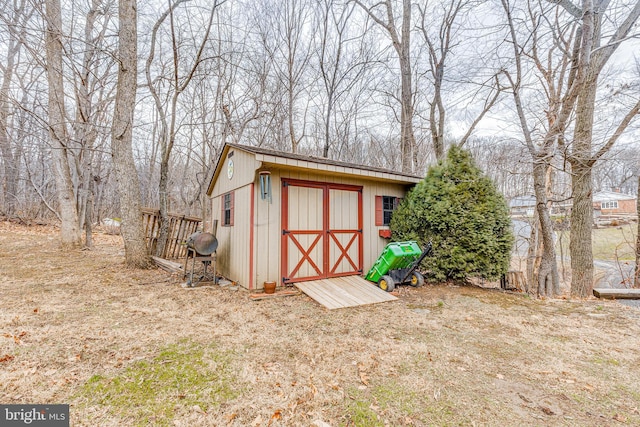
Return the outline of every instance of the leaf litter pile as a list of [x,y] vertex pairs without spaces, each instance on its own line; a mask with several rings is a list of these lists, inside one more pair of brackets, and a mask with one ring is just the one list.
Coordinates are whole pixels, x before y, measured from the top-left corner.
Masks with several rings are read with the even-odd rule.
[[588,425],[640,425],[640,310],[611,301],[532,300],[522,295],[487,289],[442,285],[419,288],[401,287],[396,302],[329,311],[304,295],[251,302],[248,292],[220,286],[184,289],[181,278],[159,270],[124,269],[121,237],[96,232],[94,249],[59,252],[56,228],[0,222],[0,403],[70,403],[72,426],[166,425],[257,426]]

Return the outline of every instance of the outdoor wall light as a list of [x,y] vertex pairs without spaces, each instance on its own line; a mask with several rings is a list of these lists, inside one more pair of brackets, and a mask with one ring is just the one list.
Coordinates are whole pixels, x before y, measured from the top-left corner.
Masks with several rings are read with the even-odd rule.
[[270,171],[262,171],[259,173],[260,189],[261,200],[268,200],[270,204],[272,201],[271,179],[271,175]]

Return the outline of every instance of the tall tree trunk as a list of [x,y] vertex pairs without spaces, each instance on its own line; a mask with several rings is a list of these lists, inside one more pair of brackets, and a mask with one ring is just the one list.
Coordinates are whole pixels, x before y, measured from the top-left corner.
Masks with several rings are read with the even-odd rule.
[[[11,107],[9,97],[17,60],[24,38],[24,34],[17,35],[15,29],[11,29],[6,36],[6,43],[3,50],[6,54],[6,62],[0,65],[0,71],[2,75],[2,82],[0,86],[0,153],[2,157],[3,177],[2,189],[4,202],[4,213],[9,216],[13,216],[17,212],[18,182],[20,168],[22,139],[17,136],[13,142],[9,140],[9,118],[11,114]],[[24,23],[30,18],[31,12],[26,12],[26,0],[13,2],[13,15],[10,19],[15,27],[27,27]],[[22,98],[27,98],[25,90]],[[20,30],[21,34],[26,30]],[[18,125],[19,130],[23,129]]]
[[4,212],[7,216],[11,216],[15,213],[17,186],[17,160],[14,156],[9,138],[8,129],[8,121],[10,113],[9,94],[15,63],[15,57],[17,53],[16,41],[14,40],[13,33],[9,32],[9,44],[6,64],[0,69],[3,73],[2,82],[0,88],[0,154],[2,154],[3,176],[4,181],[2,185],[4,202]]
[[410,52],[411,14],[411,0],[403,0],[403,15],[401,41],[400,46],[395,47],[399,55],[401,74],[401,142],[402,164],[402,171],[406,173],[411,173],[417,166],[414,161],[417,155],[415,151],[415,139],[413,131],[413,116],[414,112],[413,107],[412,74]]
[[90,178],[88,184],[89,187],[87,191],[87,201],[85,211],[85,244],[87,248],[93,248],[92,229],[93,204],[94,202],[94,183],[93,176],[90,175]]
[[439,63],[436,67],[434,86],[434,96],[430,108],[430,126],[432,142],[435,154],[437,160],[444,160],[445,156],[444,131],[445,115],[446,111],[445,111],[441,96],[443,75],[443,66]]
[[5,95],[4,87],[0,91],[0,154],[2,155],[3,177],[4,181],[2,185],[4,204],[4,214],[10,217],[16,213],[16,207],[19,170],[18,166],[19,158],[14,156],[8,134],[7,118],[9,115],[9,104]]
[[[557,135],[554,128],[560,124],[556,122],[557,107],[554,109],[555,103],[549,98],[549,130],[543,141],[542,146],[538,148],[534,143],[531,131],[527,121],[525,112],[520,94],[523,72],[521,62],[523,55],[518,45],[516,33],[510,7],[507,1],[503,0],[502,4],[507,16],[514,52],[514,57],[516,68],[516,77],[515,81],[509,72],[505,73],[511,84],[516,108],[528,150],[532,158],[534,190],[536,201],[536,210],[532,227],[532,241],[534,234],[536,238],[535,247],[529,247],[530,258],[527,263],[528,285],[528,292],[535,291],[538,296],[548,296],[553,297],[559,294],[559,281],[556,256],[553,239],[553,229],[550,217],[548,197],[551,190],[551,164],[555,144],[557,140]],[[534,249],[536,255],[535,259],[531,259]]]
[[634,288],[640,288],[640,173],[638,179],[637,202],[636,210],[637,210],[638,221],[636,246],[635,269]]
[[[289,135],[291,146],[291,152],[295,154],[298,150],[298,140],[295,134],[294,119],[294,110],[295,106],[294,103],[293,88],[289,87],[288,93],[287,112],[287,116]],[[290,80],[291,78],[291,69],[290,72]]]
[[[201,63],[201,59],[207,43],[219,0],[214,1],[211,7],[208,23],[203,37],[191,67],[183,78],[179,77],[181,59],[179,53],[173,13],[176,7],[187,0],[177,0],[163,13],[154,26],[151,37],[151,50],[146,62],[145,73],[156,108],[162,124],[160,132],[161,161],[160,168],[159,195],[160,226],[156,249],[156,255],[161,256],[164,252],[168,238],[169,224],[168,201],[169,163],[172,150],[176,140],[176,128],[178,97],[187,88]],[[172,86],[173,92],[170,96],[169,121],[158,91],[151,80],[150,68],[155,56],[156,35],[161,25],[167,17],[171,17],[169,21],[171,34],[173,61],[172,78]]]
[[150,259],[147,253],[140,204],[141,197],[139,179],[134,161],[132,149],[132,132],[137,83],[137,7],[136,0],[119,0],[119,27],[118,34],[119,40],[118,57],[120,65],[118,75],[112,131],[112,155],[120,202],[122,220],[121,231],[124,240],[126,265],[131,267],[146,268],[150,266]]
[[[393,16],[393,6],[391,0],[380,2],[369,8],[359,0],[354,0],[356,4],[363,8],[370,17],[387,31],[391,39],[394,48],[398,56],[401,76],[401,87],[400,102],[401,112],[400,123],[401,131],[400,140],[402,172],[411,173],[417,165],[417,155],[416,144],[413,129],[413,116],[414,112],[413,105],[412,76],[411,66],[410,45],[412,0],[403,0],[402,25],[402,33],[398,35]],[[374,8],[384,5],[386,17],[382,19],[374,13]]]
[[155,255],[159,257],[163,257],[165,248],[168,240],[169,226],[169,210],[168,197],[169,167],[168,156],[162,154],[162,160],[160,166],[159,187],[159,215],[160,223],[158,234],[158,239],[156,245],[156,251]]
[[537,287],[537,294],[541,296],[554,297],[558,295],[560,290],[559,285],[559,280],[555,249],[553,239],[553,227],[549,212],[548,193],[548,186],[550,182],[549,173],[550,167],[547,153],[543,150],[536,155],[534,159],[533,170],[534,188],[536,199],[536,207],[540,231],[540,238],[542,242],[542,253],[536,279]]
[[540,248],[542,247],[542,242],[540,238],[540,230],[538,217],[540,212],[536,209],[530,224],[530,233],[527,250],[526,273],[527,282],[526,293],[530,295],[537,295],[537,274],[540,262],[539,259]]
[[573,206],[571,214],[570,250],[572,274],[571,293],[573,297],[585,298],[590,295],[593,286],[592,221],[593,212],[592,199],[592,170],[596,162],[610,149],[638,112],[638,105],[630,110],[608,141],[594,154],[592,154],[594,113],[597,87],[599,74],[616,50],[631,34],[640,15],[640,0],[631,5],[626,16],[615,29],[605,44],[601,44],[603,19],[610,21],[606,14],[610,1],[583,0],[581,9],[569,1],[548,0],[563,7],[581,23],[578,42],[573,53],[573,66],[572,73],[577,94],[574,137],[568,157],[572,171],[572,188]]
[[593,271],[592,234],[593,214],[592,191],[592,143],[595,99],[597,86],[597,75],[589,76],[577,99],[576,122],[571,157],[572,187],[573,206],[571,213],[570,248],[572,274],[571,295],[578,298],[585,298],[591,294],[593,285]]
[[84,33],[84,40],[85,48],[81,66],[79,70],[80,76],[76,90],[76,117],[74,125],[74,139],[80,147],[77,166],[78,182],[77,201],[81,228],[85,230],[85,245],[92,248],[91,227],[93,206],[89,206],[94,201],[93,186],[93,160],[95,153],[94,148],[97,137],[95,118],[92,101],[91,86],[95,77],[95,54],[99,47],[99,36],[93,36],[97,17],[102,0],[91,0],[91,8],[86,15]]
[[325,115],[324,143],[322,156],[325,158],[328,158],[330,146],[330,124],[332,111],[333,101],[333,92],[331,89],[328,94],[328,98],[326,110]]
[[593,213],[592,198],[592,172],[591,167],[574,164],[572,168],[572,185],[573,205],[570,217],[571,226],[570,231],[570,250],[572,275],[571,290],[571,296],[579,298],[585,298],[590,295],[593,285],[593,273],[592,234],[592,217]]
[[45,0],[47,28],[45,37],[48,86],[48,106],[49,128],[53,164],[58,200],[58,208],[61,221],[60,239],[63,248],[72,248],[79,247],[82,243],[75,197],[70,171],[66,145],[68,141],[65,120],[61,30],[62,26],[60,0]]

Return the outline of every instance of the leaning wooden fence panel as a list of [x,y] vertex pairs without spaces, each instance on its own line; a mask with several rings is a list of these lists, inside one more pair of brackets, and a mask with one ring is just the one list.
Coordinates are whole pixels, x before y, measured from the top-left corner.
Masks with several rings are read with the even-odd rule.
[[[202,218],[190,217],[183,215],[169,214],[169,226],[168,239],[163,252],[160,256],[166,259],[174,259],[186,257],[187,248],[184,244],[188,237],[192,234],[197,231],[202,221]],[[156,250],[160,224],[160,217],[159,210],[146,208],[142,209],[143,217],[143,222],[148,250],[150,254],[155,254]]]

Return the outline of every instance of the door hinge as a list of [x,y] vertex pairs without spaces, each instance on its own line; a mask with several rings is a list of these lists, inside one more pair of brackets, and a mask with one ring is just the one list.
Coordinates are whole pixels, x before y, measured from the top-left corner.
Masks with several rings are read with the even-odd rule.
[[282,235],[286,235],[290,233],[290,231],[288,230],[282,230]]

